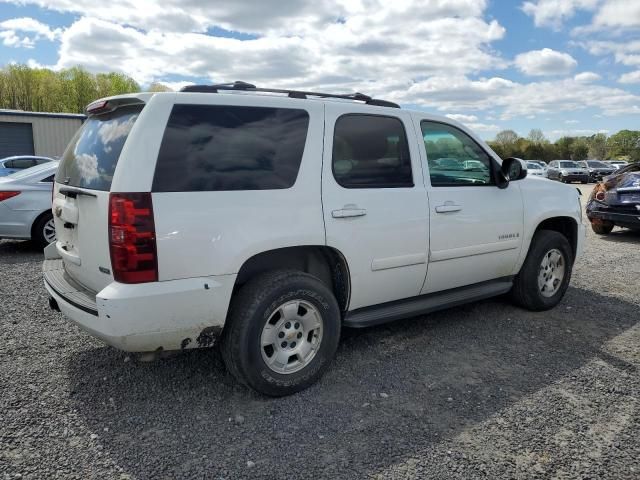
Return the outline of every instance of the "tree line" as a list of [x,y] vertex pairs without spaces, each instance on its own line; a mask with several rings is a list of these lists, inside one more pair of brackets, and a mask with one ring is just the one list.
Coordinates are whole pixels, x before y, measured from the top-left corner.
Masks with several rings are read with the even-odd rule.
[[532,129],[527,137],[520,137],[514,130],[504,130],[498,133],[494,140],[487,142],[501,158],[514,157],[530,160],[542,160],[546,162],[558,159],[584,160],[589,159],[605,160],[616,159],[631,161],[640,161],[640,131],[628,130],[622,130],[610,136],[603,133],[599,133],[589,136],[564,136],[552,143],[546,139],[541,129]]

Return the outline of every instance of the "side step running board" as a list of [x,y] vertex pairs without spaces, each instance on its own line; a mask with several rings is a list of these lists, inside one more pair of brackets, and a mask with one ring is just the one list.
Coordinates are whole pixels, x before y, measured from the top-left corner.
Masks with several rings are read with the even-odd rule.
[[472,285],[410,298],[358,309],[347,313],[342,325],[355,328],[360,328],[372,326],[396,320],[429,313],[439,310],[507,293],[511,289],[513,282],[513,277],[506,277]]

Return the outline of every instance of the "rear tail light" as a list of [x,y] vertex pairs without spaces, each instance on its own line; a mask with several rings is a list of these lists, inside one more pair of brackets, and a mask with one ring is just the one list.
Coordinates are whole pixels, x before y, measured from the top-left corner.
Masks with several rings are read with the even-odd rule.
[[111,193],[109,208],[109,238],[111,261],[114,279],[122,283],[136,283],[153,282],[158,280],[158,270],[154,219],[151,193]]
[[591,195],[591,198],[596,200],[600,202],[604,201],[606,197],[606,188],[604,184],[602,183],[598,183],[594,188]]
[[605,195],[604,191],[603,191],[599,190],[601,191],[596,192],[595,197],[596,200],[600,201],[604,201],[605,199]]
[[16,196],[20,194],[22,192],[18,191],[0,191],[0,201],[3,201]]

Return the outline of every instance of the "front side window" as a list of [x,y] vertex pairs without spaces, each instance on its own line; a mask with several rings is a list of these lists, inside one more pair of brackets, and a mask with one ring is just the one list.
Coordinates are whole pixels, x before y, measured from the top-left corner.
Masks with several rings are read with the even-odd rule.
[[432,186],[477,186],[493,184],[492,171],[492,161],[490,156],[470,137],[460,130],[452,126],[438,122],[422,121],[421,128],[427,154],[430,177]]
[[402,121],[395,117],[355,114],[348,114],[340,117],[335,123],[332,158],[332,166],[334,177],[339,185],[345,188],[390,188],[413,187],[411,163],[407,138]]
[[153,192],[258,190],[285,189],[292,187],[296,180],[304,151],[309,122],[309,114],[303,109],[210,105],[198,105],[178,104],[173,107],[162,141],[153,182]]

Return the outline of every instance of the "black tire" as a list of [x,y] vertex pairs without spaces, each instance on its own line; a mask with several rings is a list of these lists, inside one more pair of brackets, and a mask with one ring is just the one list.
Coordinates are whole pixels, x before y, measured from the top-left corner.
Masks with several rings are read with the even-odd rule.
[[44,249],[49,243],[46,239],[44,234],[44,230],[47,223],[53,219],[53,215],[49,210],[39,216],[34,223],[32,227],[31,238],[33,243],[40,248]]
[[[222,356],[229,372],[239,381],[260,393],[275,397],[289,395],[309,387],[321,378],[335,355],[340,338],[341,318],[340,310],[333,294],[317,277],[298,271],[274,271],[257,276],[242,287],[233,298],[222,337]],[[292,300],[300,300],[311,303],[317,310],[322,319],[322,338],[316,354],[301,370],[285,374],[276,372],[269,367],[263,358],[260,340],[263,327],[280,305]]]
[[588,184],[588,181],[581,181],[582,184]]
[[[532,311],[542,311],[550,309],[557,305],[563,297],[569,285],[573,264],[573,253],[570,245],[565,236],[555,231],[541,230],[534,235],[524,264],[515,279],[511,294],[513,301],[518,305]],[[565,273],[558,289],[553,296],[547,297],[543,295],[538,286],[538,276],[540,272],[543,258],[551,249],[557,249],[562,253],[565,263]]]
[[597,234],[600,235],[606,235],[610,233],[613,229],[615,225],[611,222],[605,221],[600,221],[602,222],[595,223],[591,223],[592,230]]

